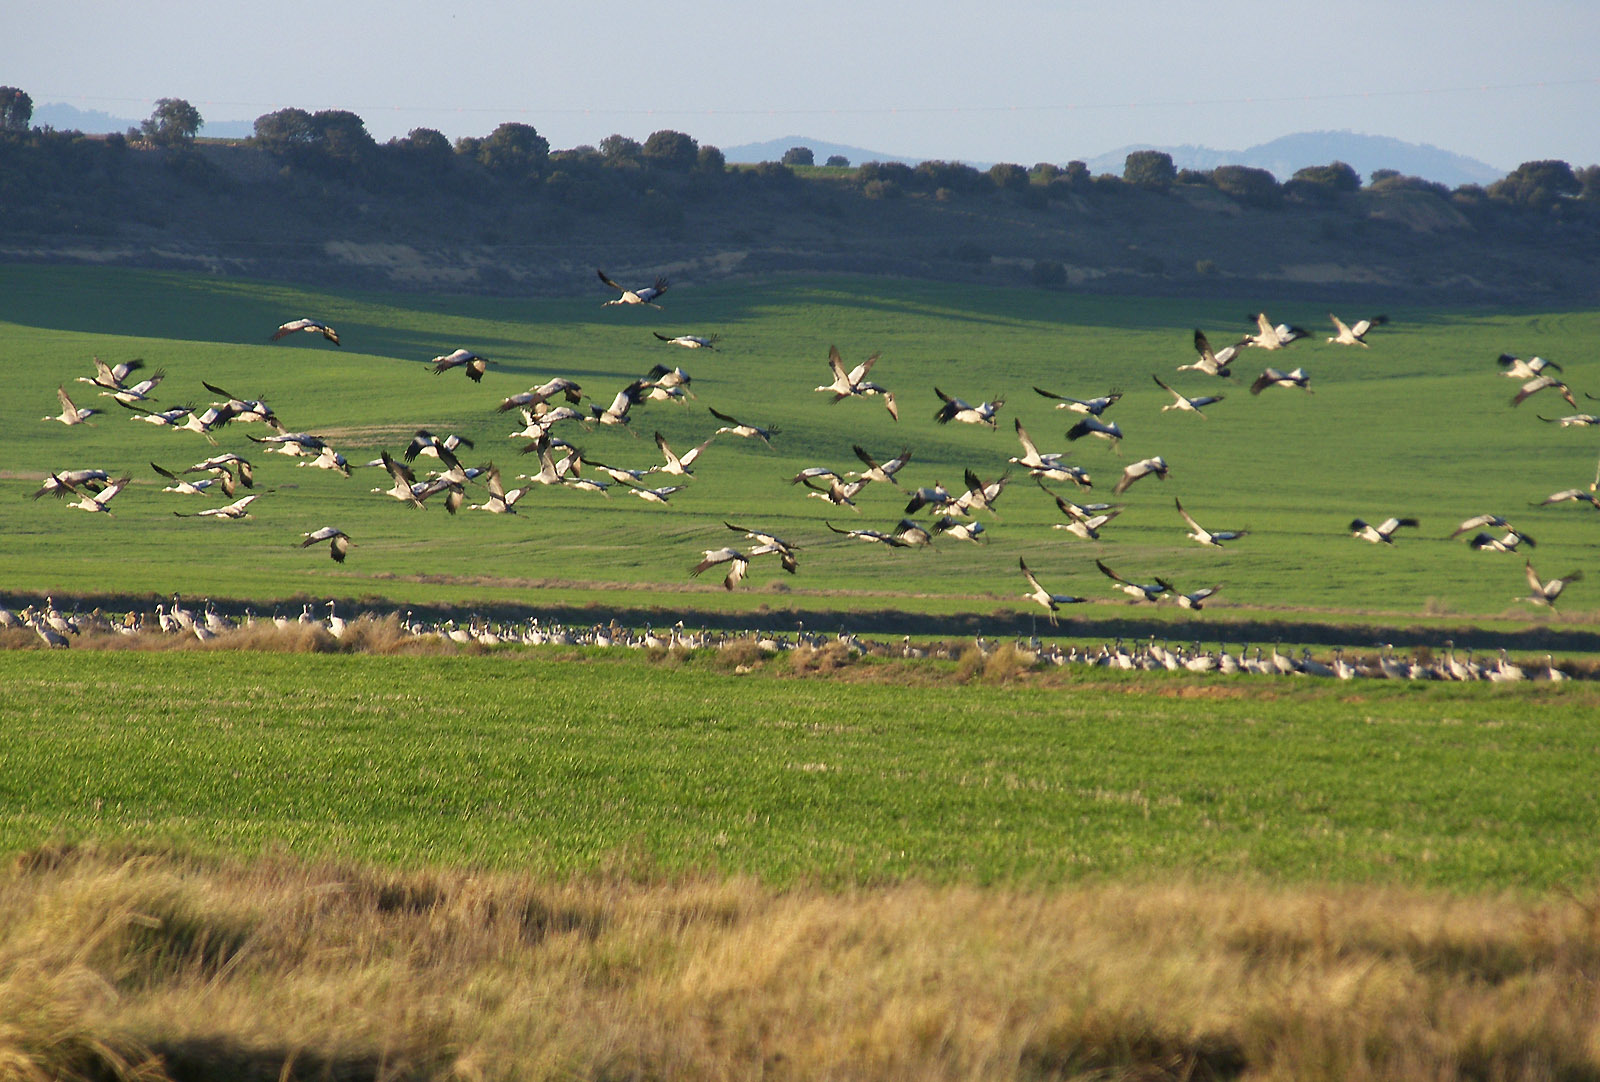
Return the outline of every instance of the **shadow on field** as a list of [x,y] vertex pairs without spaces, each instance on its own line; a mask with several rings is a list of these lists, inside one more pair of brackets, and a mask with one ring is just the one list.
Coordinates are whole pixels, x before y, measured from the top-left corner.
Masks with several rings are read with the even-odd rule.
[[299,1079],[323,1079],[351,1082],[408,1077],[437,1077],[445,1063],[428,1064],[397,1060],[388,1061],[370,1054],[357,1054],[346,1057],[328,1057],[309,1050],[279,1046],[249,1044],[242,1041],[220,1037],[193,1037],[153,1043],[149,1049],[161,1057],[167,1076],[176,1082],[276,1082]]
[[[581,629],[615,624],[627,629],[666,628],[681,621],[686,628],[730,633],[763,632],[782,636],[805,632],[822,635],[843,631],[857,636],[899,639],[905,636],[957,639],[982,637],[995,640],[1036,636],[1047,639],[1194,642],[1241,644],[1282,642],[1297,645],[1364,648],[1389,645],[1401,650],[1437,646],[1449,641],[1461,650],[1549,653],[1600,653],[1600,628],[1538,625],[1515,629],[1486,629],[1469,624],[1420,626],[1379,623],[1326,623],[1303,619],[1231,618],[1224,622],[1193,625],[1155,616],[1097,616],[1092,619],[1062,617],[1057,627],[1028,612],[934,615],[891,609],[849,611],[787,607],[755,612],[723,612],[685,607],[482,603],[459,606],[396,603],[386,598],[331,598],[345,613],[401,614],[426,624],[476,616],[492,623],[558,625]],[[213,601],[218,614],[234,618],[270,616],[274,609],[294,616],[307,602],[318,612],[331,599],[303,595],[263,602]],[[158,597],[106,594],[70,599],[78,611],[153,613]],[[45,597],[13,595],[13,606],[43,605]]]

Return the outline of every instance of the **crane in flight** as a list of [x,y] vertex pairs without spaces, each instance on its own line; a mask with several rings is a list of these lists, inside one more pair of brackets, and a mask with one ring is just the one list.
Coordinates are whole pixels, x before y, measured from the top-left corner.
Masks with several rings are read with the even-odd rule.
[[1187,536],[1201,544],[1221,548],[1224,542],[1236,540],[1247,535],[1248,531],[1210,531],[1200,526],[1196,521],[1181,505],[1181,500],[1175,498],[1175,506],[1178,512],[1191,529]]
[[659,309],[663,307],[654,300],[666,291],[669,283],[664,277],[657,277],[652,285],[634,291],[623,287],[606,275],[605,271],[597,269],[597,275],[602,282],[619,293],[620,297],[604,302],[603,306],[624,305],[644,305]]
[[1404,527],[1417,528],[1420,522],[1415,518],[1389,517],[1375,527],[1360,518],[1353,519],[1349,527],[1354,538],[1365,540],[1375,544],[1393,544],[1393,536],[1398,529]]
[[336,563],[343,563],[350,547],[353,543],[344,531],[332,526],[326,526],[313,531],[304,533],[299,547],[303,549],[324,541],[330,541],[330,556]]
[[974,406],[959,398],[949,396],[936,386],[934,391],[944,404],[934,415],[935,422],[943,424],[953,421],[985,425],[993,430],[998,427],[995,418],[998,411],[1004,404],[1005,400],[1003,396],[994,400],[983,402]]
[[1245,336],[1243,340],[1244,345],[1270,350],[1283,349],[1299,339],[1309,336],[1309,332],[1300,327],[1287,324],[1273,324],[1264,312],[1258,312],[1249,317],[1257,324],[1258,333]]
[[1024,559],[1019,557],[1019,567],[1030,587],[1030,592],[1023,596],[1045,608],[1052,626],[1057,626],[1059,622],[1056,614],[1062,605],[1083,603],[1087,599],[1067,594],[1054,594],[1044,588],[1035,575],[1028,567]]
[[1364,340],[1365,336],[1372,328],[1386,324],[1389,320],[1385,314],[1357,321],[1354,325],[1347,325],[1336,315],[1330,312],[1329,317],[1333,323],[1337,333],[1327,339],[1328,344],[1357,345],[1367,348],[1371,346]]
[[467,349],[458,348],[449,354],[435,357],[429,363],[433,365],[432,374],[441,374],[457,367],[464,367],[466,377],[475,383],[480,382],[489,364],[493,362]]
[[1198,355],[1198,360],[1190,364],[1178,366],[1177,371],[1197,371],[1223,378],[1230,377],[1230,366],[1243,342],[1230,345],[1219,351],[1213,351],[1207,337],[1200,328],[1195,328],[1193,338],[1194,346]]
[[43,417],[42,420],[49,421],[54,420],[68,426],[86,423],[89,417],[103,412],[94,408],[80,408],[75,405],[65,391],[64,385],[58,387],[58,398],[62,407],[62,414]]
[[131,473],[107,484],[107,485],[92,495],[87,492],[79,493],[76,488],[69,486],[57,475],[51,475],[53,480],[59,484],[70,489],[79,496],[78,500],[67,506],[89,512],[101,512],[111,516],[108,507],[111,500],[123,490],[131,481]]
[[271,341],[277,341],[293,333],[302,332],[320,335],[337,346],[341,345],[337,332],[323,321],[310,318],[301,318],[282,323],[271,337]]
[[1167,384],[1158,376],[1151,374],[1154,382],[1173,396],[1175,401],[1171,404],[1162,407],[1162,413],[1174,410],[1191,412],[1206,420],[1206,416],[1202,411],[1203,407],[1223,400],[1225,396],[1217,395],[1200,396],[1191,398],[1182,394]]
[[715,342],[719,339],[718,335],[701,336],[691,335],[666,336],[656,332],[652,332],[656,338],[666,343],[684,348],[715,350]]
[[1543,581],[1532,567],[1530,562],[1525,562],[1525,574],[1532,592],[1523,599],[1535,604],[1554,608],[1555,602],[1569,583],[1579,581],[1584,577],[1581,570],[1572,572],[1565,576]]

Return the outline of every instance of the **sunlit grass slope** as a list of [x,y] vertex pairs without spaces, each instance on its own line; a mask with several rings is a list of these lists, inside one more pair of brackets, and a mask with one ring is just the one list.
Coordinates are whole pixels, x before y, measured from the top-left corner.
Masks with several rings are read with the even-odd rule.
[[[1575,393],[1600,389],[1600,313],[1393,310],[1367,351],[1324,344],[1325,311],[1251,296],[1232,303],[1122,298],[870,279],[800,278],[671,287],[660,311],[601,307],[609,292],[567,301],[330,293],[198,276],[17,265],[0,269],[0,347],[9,381],[0,416],[7,439],[0,465],[0,589],[63,594],[203,595],[262,604],[299,594],[408,603],[633,604],[680,610],[795,605],[987,614],[1024,608],[1019,556],[1055,591],[1095,598],[1079,615],[1121,612],[1094,558],[1142,582],[1160,574],[1184,589],[1224,584],[1196,628],[1239,611],[1307,609],[1331,621],[1363,613],[1545,619],[1522,602],[1524,555],[1548,577],[1588,566],[1600,517],[1585,505],[1529,506],[1594,478],[1598,431],[1540,422],[1575,411],[1547,390],[1515,410],[1495,356],[1541,354],[1562,364]],[[687,368],[697,400],[641,405],[630,428],[556,429],[595,459],[633,469],[657,463],[656,430],[682,451],[718,427],[705,406],[780,430],[772,448],[719,436],[669,506],[538,487],[512,516],[409,510],[370,489],[388,485],[381,470],[358,469],[351,480],[257,451],[261,426],[233,425],[219,434],[219,448],[252,455],[262,493],[248,522],[173,517],[224,501],[164,494],[150,463],[182,469],[211,453],[201,436],[140,425],[115,406],[92,427],[46,423],[61,384],[82,404],[109,405],[82,383],[93,355],[166,369],[162,404],[210,402],[201,380],[270,403],[290,429],[324,435],[353,463],[400,450],[418,427],[475,439],[469,465],[493,460],[510,478],[532,466],[498,401],[557,374],[576,379],[601,403],[658,362]],[[942,540],[930,551],[893,551],[839,539],[824,523],[890,529],[901,516],[908,487],[1000,476],[1019,450],[1011,420],[1020,417],[1038,443],[1089,469],[1103,500],[1126,462],[1161,454],[1172,476],[1135,484],[1100,543],[1079,542],[1049,527],[1061,518],[1051,500],[1016,467],[982,546]],[[804,548],[795,578],[758,563],[737,594],[686,574],[703,549],[740,542],[723,521],[767,527]],[[1285,353],[1246,352],[1229,384],[1174,369],[1192,358],[1191,331],[1200,325],[1220,347],[1258,307],[1315,333]],[[881,458],[911,449],[902,487],[869,485],[854,512],[808,497],[788,480],[803,466],[859,469],[854,442]],[[48,471],[89,467],[135,476],[108,519],[25,498]],[[902,418],[896,425],[876,398],[832,404],[820,393],[830,343],[851,363],[882,353],[871,377],[897,392]],[[1125,390],[1109,414],[1127,433],[1121,447],[1063,438],[1069,419],[1032,387],[1080,397]],[[1539,542],[1525,554],[1482,554],[1446,537],[1462,519],[1487,511],[1505,515]],[[973,402],[1005,396],[999,430],[934,424],[935,386]],[[481,385],[430,373],[425,361],[463,345],[495,361]],[[358,544],[344,567],[295,547],[302,531],[339,525]],[[1392,549],[1350,539],[1351,518],[1419,517]],[[1222,552],[1186,541],[1174,496],[1205,525],[1251,532]],[[1152,373],[1191,393],[1225,393],[1206,419],[1159,411],[1169,400]],[[1265,363],[1308,369],[1314,392],[1247,389]],[[342,349],[309,334],[268,343],[277,324],[306,313],[336,326]],[[1586,620],[1600,608],[1600,586],[1577,585],[1563,598],[1564,618]],[[650,332],[720,334],[717,352],[676,350]]]

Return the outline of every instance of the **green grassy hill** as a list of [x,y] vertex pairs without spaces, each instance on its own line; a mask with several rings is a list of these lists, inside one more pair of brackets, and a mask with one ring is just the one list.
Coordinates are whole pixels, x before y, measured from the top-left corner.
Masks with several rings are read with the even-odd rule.
[[[1326,312],[1302,303],[1083,297],[1035,291],[847,278],[787,278],[669,290],[662,311],[602,307],[604,288],[579,301],[337,293],[173,273],[14,266],[0,269],[0,338],[12,384],[0,408],[8,448],[0,465],[0,578],[9,600],[19,596],[211,597],[265,609],[293,597],[407,604],[640,607],[675,613],[831,608],[997,616],[1029,611],[1017,562],[1023,557],[1051,590],[1094,598],[1072,615],[1111,620],[1131,613],[1093,566],[1096,558],[1141,582],[1159,574],[1183,589],[1224,586],[1203,614],[1168,613],[1198,638],[1219,622],[1304,615],[1318,621],[1549,621],[1524,602],[1523,554],[1479,553],[1447,535],[1466,517],[1503,513],[1539,542],[1528,554],[1545,577],[1589,567],[1599,517],[1585,505],[1529,506],[1558,490],[1589,485],[1600,449],[1593,431],[1539,421],[1576,412],[1547,390],[1516,409],[1494,357],[1539,354],[1562,363],[1575,394],[1600,387],[1594,362],[1600,314],[1394,309],[1367,351],[1325,345]],[[640,405],[630,428],[556,429],[596,460],[637,469],[659,463],[654,431],[682,451],[716,430],[706,406],[780,431],[772,447],[723,435],[701,457],[694,480],[667,505],[539,487],[509,516],[410,510],[370,489],[389,483],[382,470],[356,469],[351,480],[266,453],[245,438],[262,427],[230,425],[217,446],[253,458],[260,498],[246,522],[173,517],[227,501],[166,494],[150,463],[181,470],[213,452],[202,436],[136,423],[115,405],[91,427],[45,423],[61,384],[83,405],[109,405],[82,383],[94,356],[166,369],[162,405],[211,402],[201,380],[270,403],[290,430],[322,434],[354,464],[403,448],[418,427],[474,439],[467,463],[496,462],[508,479],[537,467],[507,435],[520,426],[498,401],[557,374],[573,378],[602,403],[657,362],[686,368],[696,400]],[[1001,476],[1018,450],[1012,420],[1020,417],[1043,451],[1063,451],[1091,472],[1102,500],[1127,462],[1159,454],[1172,465],[1169,480],[1136,483],[1099,543],[1068,538],[1053,502],[1015,466],[982,545],[941,540],[929,551],[893,551],[837,537],[824,524],[893,528],[913,486]],[[1241,316],[1259,306],[1314,333],[1285,353],[1246,352],[1230,384],[1183,372],[1196,325],[1218,345],[1249,328]],[[686,574],[703,550],[742,542],[723,521],[768,528],[802,547],[799,575],[758,563],[737,592]],[[808,465],[857,470],[853,442],[883,458],[910,449],[903,487],[868,485],[854,513],[808,497],[788,479]],[[107,518],[28,498],[49,471],[92,467],[135,477]],[[1120,447],[1063,438],[1071,419],[1032,387],[1080,397],[1125,390],[1109,414],[1127,433]],[[899,423],[874,398],[833,404],[811,388],[826,382],[830,343],[852,364],[881,352],[871,377],[897,392]],[[1004,395],[999,429],[934,424],[935,386],[973,402]],[[463,345],[495,361],[480,386],[454,372],[434,377],[424,362]],[[357,544],[344,566],[296,546],[302,533],[326,524],[344,528]],[[1252,397],[1247,385],[1267,361],[1309,370],[1314,393],[1275,389]],[[1419,517],[1391,549],[1350,539],[1351,518]],[[1221,552],[1186,541],[1174,496],[1205,526],[1251,531]],[[1153,373],[1191,394],[1224,393],[1205,419],[1168,412]],[[268,343],[277,324],[304,314],[328,320],[341,333],[342,349],[307,334]],[[1590,623],[1600,595],[1580,582],[1562,598],[1559,624]],[[716,352],[678,350],[650,332],[720,334]]]

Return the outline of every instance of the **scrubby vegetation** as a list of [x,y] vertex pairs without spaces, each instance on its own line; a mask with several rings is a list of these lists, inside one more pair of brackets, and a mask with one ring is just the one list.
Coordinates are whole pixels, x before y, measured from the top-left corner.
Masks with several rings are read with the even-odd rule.
[[1600,981],[1600,937],[1593,895],[1527,900],[1508,895],[1456,898],[1395,889],[1227,887],[1203,881],[1145,882],[1049,890],[908,885],[839,894],[803,886],[777,891],[749,880],[664,876],[622,851],[607,871],[566,881],[472,871],[392,871],[346,862],[200,859],[170,850],[39,848],[20,854],[0,876],[0,1072],[14,1079],[618,1079],[899,1079],[1234,1078],[1267,1080],[1591,1078],[1600,1069],[1592,988]]
[[[151,118],[125,135],[102,137],[29,128],[23,92],[0,87],[0,201],[30,211],[0,219],[0,243],[32,258],[81,259],[88,240],[102,259],[147,266],[192,266],[326,284],[453,288],[483,292],[573,292],[582,282],[568,261],[691,266],[699,277],[774,270],[848,270],[1027,284],[1031,267],[1045,267],[1035,285],[1118,291],[1157,279],[1167,291],[1216,292],[1219,280],[1293,282],[1295,263],[1347,264],[1347,281],[1370,284],[1376,274],[1412,298],[1461,300],[1463,287],[1492,300],[1592,297],[1581,256],[1600,243],[1600,166],[1530,161],[1493,185],[1455,188],[1380,169],[1367,182],[1341,161],[1303,169],[1286,181],[1245,165],[1178,171],[1164,151],[1135,151],[1120,175],[1092,176],[1083,162],[996,165],[985,171],[950,161],[813,166],[809,149],[795,146],[778,161],[730,167],[719,149],[673,129],[557,150],[530,124],[514,121],[454,142],[426,127],[379,144],[353,111],[286,108],[258,117],[250,140],[197,140],[204,119],[183,99],[162,99]],[[390,247],[358,257],[346,247],[331,261],[329,244]],[[1202,260],[1222,271],[1189,273]]]

